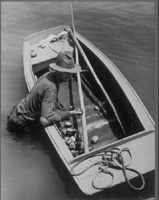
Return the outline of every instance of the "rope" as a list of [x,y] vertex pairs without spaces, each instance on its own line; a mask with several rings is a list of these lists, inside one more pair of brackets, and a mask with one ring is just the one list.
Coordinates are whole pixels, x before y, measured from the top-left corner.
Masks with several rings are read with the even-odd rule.
[[[122,150],[119,155],[121,160],[121,166],[118,166],[122,168],[125,178],[130,187],[136,190],[142,190],[143,189],[145,185],[145,181],[143,175],[139,172],[136,170],[132,168],[128,168],[125,164],[124,166],[124,160],[122,154],[122,152],[124,151]],[[142,183],[140,187],[136,187],[132,185],[132,184],[128,178],[127,171],[126,170],[132,171],[133,172],[137,174],[138,174],[138,175],[141,179]],[[125,151],[126,151],[130,153],[131,152],[127,149],[124,150]]]
[[[92,186],[96,189],[103,190],[101,189],[109,188],[111,187],[114,181],[114,176],[112,172],[108,171],[108,168],[113,168],[120,169],[122,170],[127,183],[128,183],[131,188],[137,190],[141,190],[143,189],[145,185],[145,181],[143,175],[135,169],[129,168],[128,167],[132,162],[132,156],[129,149],[128,148],[124,148],[121,150],[118,148],[113,148],[109,150],[108,150],[101,154],[96,154],[92,156],[83,159],[79,162],[74,165],[71,169],[70,172],[72,176],[78,176],[86,172],[87,170],[96,165],[99,165],[99,171],[92,181]],[[101,156],[101,161],[96,162],[87,167],[83,170],[77,173],[74,173],[73,170],[75,167],[85,160],[95,156]],[[112,178],[110,184],[106,187],[100,187],[95,184],[96,181],[98,177],[101,173],[109,174]],[[137,174],[141,179],[142,183],[140,187],[136,187],[133,185],[132,184],[128,178],[127,171],[131,171]],[[130,159],[128,163],[126,165],[122,154],[125,152],[129,155]]]
[[[83,171],[76,173],[73,172],[73,169],[78,165],[85,160],[87,160],[85,158],[83,159],[82,159],[77,163],[70,169],[70,174],[73,176],[78,176],[82,174],[92,167],[96,165],[101,165],[102,161],[101,161],[94,163],[83,170]],[[88,158],[96,156],[102,156],[102,154],[98,154],[100,155],[94,155],[86,158],[89,159]]]
[[96,189],[101,190],[105,189],[105,187],[100,187],[95,184],[95,180],[96,181],[98,176],[100,176],[98,175],[102,173],[109,174],[112,178],[110,184],[106,187],[109,188],[112,186],[112,185],[114,181],[114,177],[113,173],[109,172],[111,171],[106,170],[106,168],[99,167],[100,170],[95,177],[92,182],[92,186]]

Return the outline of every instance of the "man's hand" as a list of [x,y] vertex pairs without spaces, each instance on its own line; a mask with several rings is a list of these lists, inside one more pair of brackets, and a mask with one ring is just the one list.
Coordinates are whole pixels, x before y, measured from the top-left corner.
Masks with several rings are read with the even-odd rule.
[[40,117],[40,120],[41,124],[45,127],[51,125],[51,122],[47,119],[44,117]]
[[70,111],[70,114],[73,115],[81,116],[83,113],[83,112],[81,108],[75,108],[75,109]]

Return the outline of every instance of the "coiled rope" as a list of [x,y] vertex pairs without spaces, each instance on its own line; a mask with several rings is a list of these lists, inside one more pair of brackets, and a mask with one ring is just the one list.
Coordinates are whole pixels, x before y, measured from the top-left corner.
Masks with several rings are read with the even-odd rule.
[[[119,148],[113,148],[109,150],[108,150],[101,154],[96,154],[92,156],[85,158],[81,160],[77,163],[71,168],[70,172],[72,176],[78,176],[84,173],[92,167],[96,165],[99,165],[99,171],[92,181],[92,186],[97,189],[102,190],[106,188],[110,188],[112,185],[114,181],[114,174],[107,169],[109,168],[121,169],[122,170],[127,183],[128,183],[131,188],[137,190],[141,190],[143,189],[145,185],[145,181],[143,175],[135,169],[127,167],[132,163],[132,156],[129,149],[128,148],[124,148],[120,150]],[[92,164],[83,170],[77,173],[75,173],[73,172],[74,168],[84,161],[84,160],[88,159],[92,157],[98,157],[96,156],[101,156],[101,161],[96,162]],[[95,184],[98,177],[101,173],[109,174],[112,178],[110,184],[106,187],[100,187]],[[128,178],[128,176],[127,171],[131,171],[137,174],[141,179],[142,183],[140,187],[136,187],[133,185],[132,184]],[[126,152],[129,156],[130,159],[128,163],[126,164],[125,160],[124,162],[123,153]]]

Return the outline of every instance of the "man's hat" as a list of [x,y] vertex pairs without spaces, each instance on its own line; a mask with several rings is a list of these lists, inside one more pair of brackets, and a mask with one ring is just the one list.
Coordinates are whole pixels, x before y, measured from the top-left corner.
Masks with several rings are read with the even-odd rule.
[[49,65],[49,66],[55,70],[59,71],[60,72],[75,73],[79,72],[81,71],[81,67],[75,63],[74,64],[74,60],[72,56],[72,53],[68,52],[59,52],[56,62],[57,63],[53,63]]

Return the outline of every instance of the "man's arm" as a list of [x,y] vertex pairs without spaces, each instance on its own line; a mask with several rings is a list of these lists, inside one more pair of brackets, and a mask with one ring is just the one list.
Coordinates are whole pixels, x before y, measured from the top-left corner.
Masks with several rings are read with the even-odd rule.
[[70,118],[70,116],[77,115],[81,115],[82,113],[81,109],[76,109],[69,111],[58,111],[57,113],[57,109],[58,101],[56,89],[52,88],[48,88],[45,92],[43,98],[41,109],[41,114],[40,121],[41,123],[44,127],[52,125],[60,122],[65,120],[69,120]]
[[70,111],[66,111],[60,114],[61,113],[56,113],[52,116],[48,118],[41,116],[40,119],[41,124],[45,127],[55,124],[64,120],[70,118],[70,116],[75,116],[73,115],[79,116],[83,114],[81,113],[83,113],[81,109],[77,108],[75,109]]

